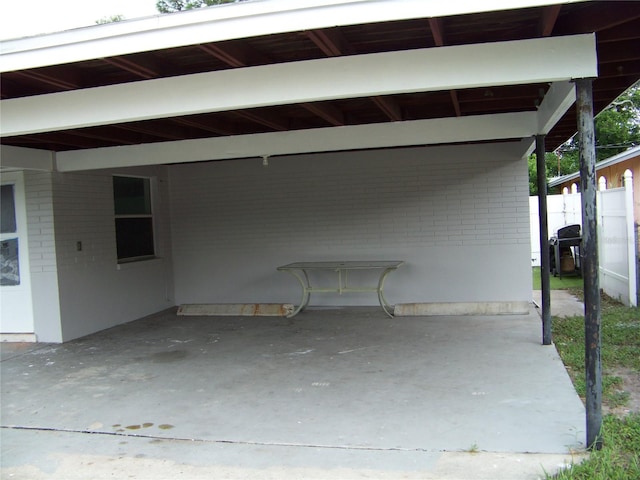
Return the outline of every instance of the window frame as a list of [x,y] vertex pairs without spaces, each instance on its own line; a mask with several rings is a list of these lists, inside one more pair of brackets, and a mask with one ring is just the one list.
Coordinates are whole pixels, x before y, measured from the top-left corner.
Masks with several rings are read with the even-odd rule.
[[[112,188],[114,212],[114,229],[116,245],[116,257],[118,266],[157,259],[157,247],[155,210],[156,186],[156,177],[138,175],[122,174],[112,174]],[[117,246],[118,240],[118,232],[117,219],[151,219],[151,240],[153,253],[149,254],[126,257],[119,257]],[[116,199],[115,178],[125,178],[140,179],[148,182],[149,208],[149,213],[136,213],[118,214],[116,210]]]

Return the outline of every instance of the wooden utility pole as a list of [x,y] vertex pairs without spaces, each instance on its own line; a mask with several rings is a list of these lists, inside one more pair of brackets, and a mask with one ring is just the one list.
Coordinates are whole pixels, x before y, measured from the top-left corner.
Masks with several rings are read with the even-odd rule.
[[542,341],[543,345],[551,345],[552,341],[550,303],[550,258],[548,238],[547,197],[547,186],[545,156],[545,135],[536,135],[536,142],[537,187],[538,191],[540,243],[541,279]]
[[601,355],[601,324],[598,251],[597,238],[597,214],[596,205],[597,183],[595,165],[596,161],[595,146],[595,132],[593,114],[592,79],[576,79],[576,100],[578,127],[578,144],[579,148],[582,209],[582,244],[580,250],[584,284],[585,324],[586,421],[587,437],[587,448],[599,450],[602,446],[601,432],[602,424],[602,378]]

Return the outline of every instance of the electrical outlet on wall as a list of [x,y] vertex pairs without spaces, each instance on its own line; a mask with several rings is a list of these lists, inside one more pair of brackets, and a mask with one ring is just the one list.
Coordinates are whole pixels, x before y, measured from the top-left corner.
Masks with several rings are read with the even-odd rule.
[[82,241],[77,241],[76,244],[76,250],[79,252],[83,250],[83,248]]

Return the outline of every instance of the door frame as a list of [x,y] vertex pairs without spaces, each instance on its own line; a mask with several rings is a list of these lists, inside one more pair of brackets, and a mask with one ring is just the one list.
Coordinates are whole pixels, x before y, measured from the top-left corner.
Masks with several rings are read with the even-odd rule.
[[[13,185],[16,222],[16,231],[15,235],[18,239],[18,257],[20,276],[20,284],[15,286],[0,286],[1,307],[2,317],[13,315],[20,315],[22,319],[18,322],[12,322],[8,324],[4,321],[0,321],[0,340],[24,342],[36,341],[33,309],[29,249],[27,214],[24,175],[23,171],[3,172],[0,181],[0,185]],[[14,234],[1,234],[1,238],[13,238]]]

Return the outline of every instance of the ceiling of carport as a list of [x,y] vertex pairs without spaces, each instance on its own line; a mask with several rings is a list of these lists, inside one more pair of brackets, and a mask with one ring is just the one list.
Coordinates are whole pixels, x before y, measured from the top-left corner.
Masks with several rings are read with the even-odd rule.
[[[598,57],[598,77],[594,82],[594,105],[597,113],[640,78],[640,2],[602,2],[582,2],[520,9],[341,26],[202,43],[30,68],[13,69],[2,72],[0,90],[3,102],[28,97],[45,98],[58,93],[235,69],[348,56],[533,39],[595,32]],[[459,118],[515,112],[535,112],[551,86],[549,82],[377,95],[245,108],[225,111],[208,111],[183,115],[60,129],[1,137],[2,144],[61,152],[104,147],[306,130],[329,127],[371,125],[448,118]],[[576,130],[575,110],[570,108],[547,135],[547,149],[551,150],[567,140]],[[255,78],[255,88],[260,89],[260,78]]]

